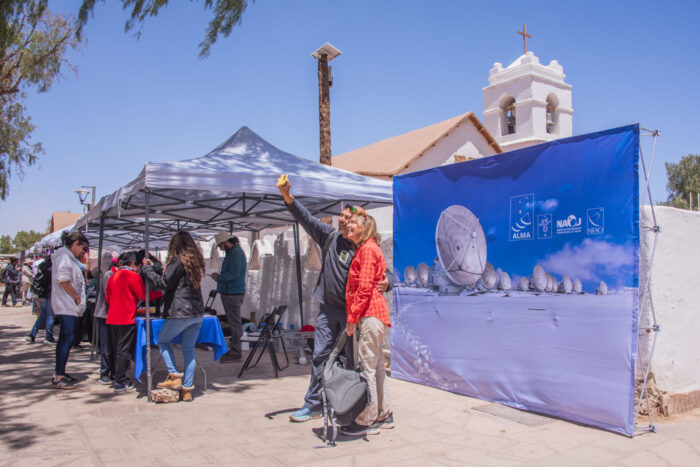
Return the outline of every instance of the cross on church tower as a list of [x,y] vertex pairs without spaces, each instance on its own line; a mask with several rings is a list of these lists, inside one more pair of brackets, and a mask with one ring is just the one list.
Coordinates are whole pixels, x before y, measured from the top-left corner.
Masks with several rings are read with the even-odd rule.
[[527,38],[532,38],[532,35],[528,34],[527,33],[526,29],[526,25],[527,24],[523,23],[523,30],[521,31],[517,31],[517,33],[523,36],[524,46],[524,54],[528,53],[527,52]]

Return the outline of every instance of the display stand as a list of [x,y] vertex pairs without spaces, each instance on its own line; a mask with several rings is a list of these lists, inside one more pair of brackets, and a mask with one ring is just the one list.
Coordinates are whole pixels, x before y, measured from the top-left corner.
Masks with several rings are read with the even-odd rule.
[[[647,359],[640,359],[640,367],[643,379],[639,397],[635,409],[635,435],[657,431],[653,423],[651,405],[648,386],[652,360],[660,327],[657,321],[652,300],[650,296],[650,280],[659,234],[661,229],[657,222],[654,207],[654,203],[650,187],[650,177],[653,165],[657,140],[660,134],[658,130],[650,130],[640,127],[640,137],[652,137],[653,141],[648,170],[642,149],[643,145],[640,140],[640,159],[645,182],[645,186],[642,195],[649,203],[651,214],[651,225],[641,225],[640,219],[640,231],[649,231],[653,233],[653,241],[645,276],[641,282],[638,321],[639,336],[653,333],[652,341]],[[649,419],[649,426],[637,426],[637,421],[643,401],[645,402]],[[650,313],[650,324],[643,326],[639,325],[639,321],[648,302]]]

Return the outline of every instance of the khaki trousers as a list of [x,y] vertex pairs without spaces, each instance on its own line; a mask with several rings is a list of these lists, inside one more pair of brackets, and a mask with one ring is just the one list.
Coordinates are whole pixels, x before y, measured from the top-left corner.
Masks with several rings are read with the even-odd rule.
[[361,364],[367,378],[371,396],[371,401],[368,407],[356,418],[355,422],[360,425],[368,426],[373,424],[379,420],[383,420],[391,413],[389,395],[385,367],[385,360],[383,352],[383,341],[386,325],[374,317],[365,317],[360,320],[358,325],[359,335],[357,347],[358,360]]

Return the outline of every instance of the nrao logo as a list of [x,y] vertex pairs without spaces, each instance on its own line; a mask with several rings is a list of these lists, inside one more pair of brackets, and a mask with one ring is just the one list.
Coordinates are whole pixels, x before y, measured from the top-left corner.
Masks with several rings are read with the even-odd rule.
[[604,208],[599,207],[597,208],[591,208],[587,209],[587,235],[599,235],[604,233]]
[[557,219],[556,224],[556,230],[557,234],[565,234],[580,233],[582,230],[582,219],[572,214],[564,219]]

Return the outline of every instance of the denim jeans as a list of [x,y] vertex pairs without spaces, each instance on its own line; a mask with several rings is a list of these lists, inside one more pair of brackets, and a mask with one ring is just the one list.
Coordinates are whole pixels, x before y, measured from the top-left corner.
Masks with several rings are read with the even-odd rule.
[[35,337],[43,325],[46,330],[45,337],[50,340],[53,339],[53,334],[54,316],[52,311],[50,298],[39,298],[40,306],[39,314],[29,335]]
[[80,317],[67,315],[60,315],[60,332],[58,341],[56,347],[56,360],[55,375],[65,375],[65,370],[71,348],[75,335],[77,325]]
[[95,317],[97,324],[100,354],[101,361],[100,368],[100,376],[112,379],[114,378],[114,364],[111,345],[111,341],[109,329],[109,325],[106,324],[106,318]]
[[8,284],[6,283],[5,287],[5,291],[2,298],[2,305],[7,305],[7,299],[8,295],[11,296],[13,306],[15,306],[17,302],[17,298],[19,294],[18,286],[13,284]]
[[165,320],[158,337],[160,351],[169,373],[178,373],[172,348],[170,342],[179,335],[182,334],[182,349],[184,361],[184,370],[183,387],[189,388],[193,387],[194,373],[196,367],[195,352],[195,345],[204,317],[200,317],[179,319],[173,318]]
[[[346,328],[346,315],[345,310],[327,306],[322,303],[319,310],[314,335],[314,344],[312,362],[312,371],[309,386],[305,398],[304,407],[314,410],[322,408],[322,401],[320,392],[321,388],[319,377],[323,365],[333,349],[341,333]],[[347,338],[344,352],[349,363],[352,364],[353,356],[353,339]]]

